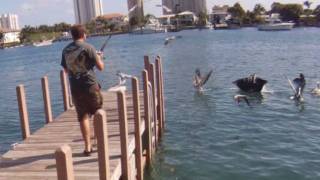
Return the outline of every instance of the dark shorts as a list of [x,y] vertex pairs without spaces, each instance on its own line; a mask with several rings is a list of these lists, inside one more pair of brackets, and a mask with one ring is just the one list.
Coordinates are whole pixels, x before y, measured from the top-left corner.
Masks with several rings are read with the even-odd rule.
[[100,91],[100,87],[97,85],[93,85],[87,90],[83,90],[79,88],[77,88],[71,89],[72,93],[73,102],[75,106],[77,113],[78,117],[78,121],[82,121],[84,117],[84,116],[89,115],[89,116],[94,115],[97,110],[101,108],[102,108],[103,103],[103,99],[102,95]]

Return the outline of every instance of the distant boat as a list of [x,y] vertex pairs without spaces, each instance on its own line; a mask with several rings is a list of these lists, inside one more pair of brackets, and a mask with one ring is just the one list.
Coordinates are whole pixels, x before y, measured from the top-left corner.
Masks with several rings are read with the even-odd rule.
[[49,40],[45,41],[33,43],[33,46],[37,47],[48,46],[52,45],[52,40]]
[[258,30],[261,31],[281,31],[292,30],[295,24],[296,23],[288,22],[283,22],[275,15],[276,16],[272,16],[268,19],[266,24],[262,24],[258,26]]
[[159,33],[163,33],[167,32],[167,29],[164,27],[162,27],[158,20],[154,19],[149,19],[148,23],[146,24],[142,27],[138,27],[132,30],[131,31],[132,34],[146,34]]
[[294,25],[294,23],[286,22],[287,23],[281,22],[279,23],[272,23],[261,25],[258,26],[258,30],[261,31],[279,31],[292,30]]
[[155,26],[151,24],[149,24],[145,25],[146,26],[136,28],[131,31],[132,34],[146,34],[159,33],[163,33],[167,32],[165,28]]

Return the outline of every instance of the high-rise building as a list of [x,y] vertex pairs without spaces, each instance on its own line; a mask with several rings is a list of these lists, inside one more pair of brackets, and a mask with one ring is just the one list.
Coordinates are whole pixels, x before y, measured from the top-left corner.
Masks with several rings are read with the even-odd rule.
[[137,22],[143,21],[142,20],[144,16],[143,4],[143,0],[127,0],[128,8],[129,21],[130,20],[132,20],[132,18],[135,18]]
[[74,7],[76,23],[79,24],[84,24],[90,21],[96,17],[103,15],[102,0],[74,0]]
[[0,17],[0,28],[8,30],[19,30],[18,15],[14,14],[2,14]]
[[[167,8],[163,8],[163,14],[176,14],[180,12],[186,11],[190,11],[196,14],[197,15],[201,12],[207,13],[207,7],[206,0],[162,0],[162,5],[166,7]],[[168,11],[169,8],[172,11]]]

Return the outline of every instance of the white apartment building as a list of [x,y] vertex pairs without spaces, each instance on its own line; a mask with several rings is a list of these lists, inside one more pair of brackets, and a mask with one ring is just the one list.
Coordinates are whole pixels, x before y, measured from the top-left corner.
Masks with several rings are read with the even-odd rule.
[[[164,7],[163,10],[163,14],[175,14],[180,13],[186,11],[190,11],[194,13],[194,14],[198,16],[200,12],[207,13],[207,5],[206,0],[162,0],[162,4],[165,8]],[[171,10],[171,12],[169,11],[166,8]]]
[[143,0],[127,0],[128,8],[128,10],[129,20],[134,17],[138,19],[135,20],[142,20],[144,16],[143,4]]
[[103,13],[102,0],[74,0],[74,7],[76,24],[83,24],[87,23],[97,17],[103,15]]
[[7,30],[11,30],[15,31],[20,29],[19,26],[18,19],[18,15],[14,14],[2,14],[0,17],[0,28],[3,29]]

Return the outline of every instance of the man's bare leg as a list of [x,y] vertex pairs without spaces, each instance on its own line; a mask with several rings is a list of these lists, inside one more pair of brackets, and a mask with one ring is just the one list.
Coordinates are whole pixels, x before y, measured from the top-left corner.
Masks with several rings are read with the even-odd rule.
[[92,147],[91,144],[91,138],[90,123],[88,114],[86,114],[80,122],[80,126],[82,134],[85,144],[85,150],[86,152],[90,152]]

